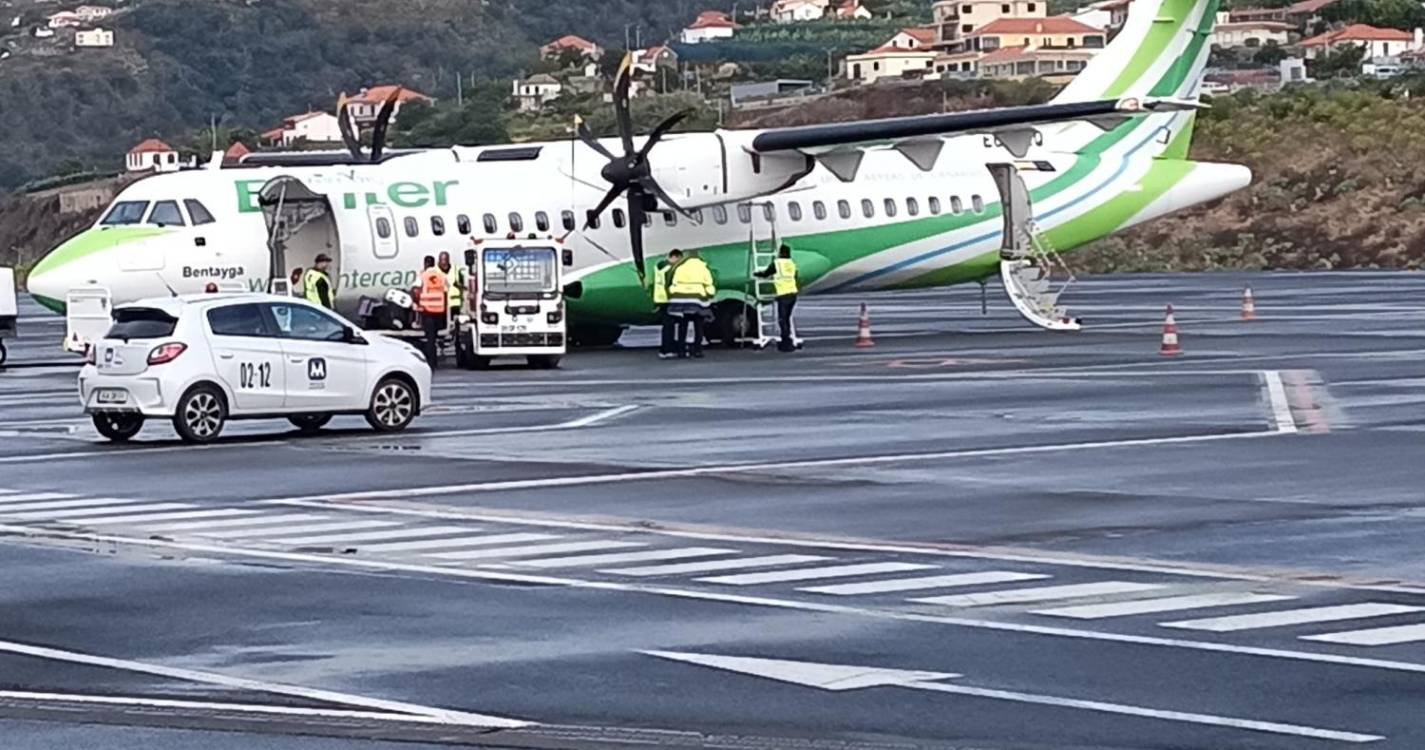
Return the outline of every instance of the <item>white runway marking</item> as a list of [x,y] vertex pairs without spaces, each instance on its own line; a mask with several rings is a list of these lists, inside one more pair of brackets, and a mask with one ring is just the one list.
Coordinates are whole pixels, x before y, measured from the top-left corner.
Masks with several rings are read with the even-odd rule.
[[770,567],[822,561],[833,559],[821,556],[794,554],[777,555],[734,559],[612,569],[599,571],[608,574],[632,576],[650,576],[677,575],[763,567]]
[[126,502],[135,503],[140,501],[127,500],[112,498],[87,498],[83,499],[62,500],[43,502],[30,502],[4,506],[0,506],[0,514],[6,515],[19,512],[43,510],[55,510],[99,506],[116,506]]
[[932,569],[937,566],[917,563],[891,562],[879,562],[812,568],[802,568],[790,570],[739,574],[697,579],[703,582],[738,586],[801,581],[907,571]]
[[114,504],[107,506],[73,510],[32,512],[27,513],[7,514],[10,518],[18,520],[39,520],[43,521],[75,519],[82,524],[82,518],[86,516],[93,516],[97,517],[116,512],[177,510],[197,507],[186,503],[169,503],[151,503],[131,505]]
[[222,539],[243,539],[259,537],[269,537],[275,533],[302,533],[329,532],[387,527],[399,525],[395,522],[370,520],[366,521],[341,521],[282,528],[283,529],[261,528],[254,529],[246,528],[233,530],[199,531],[198,535]]
[[148,531],[164,533],[240,527],[269,526],[281,524],[300,523],[331,519],[333,516],[322,514],[279,514],[273,515],[257,516],[219,521],[199,521],[158,525],[153,527]]
[[[86,518],[83,522],[88,525],[126,524],[139,522],[162,521],[176,521],[201,518],[214,518],[250,515],[258,512],[233,509],[217,509],[213,510],[131,515],[108,516],[96,518]],[[122,507],[114,510],[124,510]]]
[[354,695],[314,688],[301,687],[188,669],[158,665],[11,642],[0,641],[0,651],[34,657],[126,671],[243,690],[251,690],[351,706],[423,716],[454,724],[511,728],[530,725],[529,723],[500,717],[469,713]]
[[1296,433],[1298,428],[1293,418],[1289,402],[1280,371],[1268,370],[1261,373],[1266,389],[1276,431],[1285,434]]
[[694,548],[655,550],[635,552],[586,555],[515,561],[512,565],[540,568],[578,567],[590,567],[603,565],[670,560],[737,554],[739,550],[712,548]]
[[1361,646],[1376,646],[1425,641],[1425,624],[1413,624],[1389,627],[1385,627],[1307,636],[1301,636],[1302,640],[1325,642]]
[[1154,584],[1114,581],[1016,589],[912,599],[916,602],[956,607],[968,607],[1026,603],[1069,599],[1145,591],[1163,588],[1162,584]]
[[1081,605],[1034,611],[1034,614],[1080,619],[1096,619],[1206,608],[1255,604],[1292,600],[1297,597],[1284,595],[1227,592],[1136,600],[1098,604]]
[[6,505],[10,504],[37,501],[61,500],[78,497],[76,495],[65,493],[41,492],[39,493],[15,494],[8,494],[0,499],[0,504]]
[[950,587],[1015,582],[1048,578],[1048,575],[1001,571],[956,574],[830,585],[797,589],[804,592],[844,596],[886,593]]
[[0,700],[28,701],[38,703],[88,704],[146,709],[169,709],[295,717],[332,718],[416,724],[450,724],[446,719],[405,713],[313,708],[289,706],[163,699],[134,696],[103,696],[84,694],[65,694],[16,691],[0,691]]
[[258,448],[284,444],[287,441],[275,440],[221,443],[203,446],[173,445],[138,448],[113,449],[105,443],[93,442],[98,450],[69,451],[44,454],[32,454],[0,457],[0,464],[45,462],[102,457],[106,458],[139,456],[156,453],[176,452],[180,451],[198,455],[208,451],[219,451],[235,448]]
[[1163,627],[1221,632],[1232,632],[1244,630],[1356,619],[1419,612],[1425,608],[1395,604],[1370,602],[1357,604],[1308,608],[1255,614],[1229,616],[1162,623]]
[[503,544],[513,544],[560,539],[558,535],[538,533],[512,533],[486,536],[374,544],[363,547],[363,552],[401,552],[440,549],[455,549],[478,546],[482,547]]
[[449,560],[463,560],[490,559],[516,557],[530,557],[547,554],[645,547],[647,543],[607,541],[588,541],[525,546],[521,547],[506,547],[431,554],[426,556]]
[[305,544],[318,544],[331,542],[352,543],[409,538],[440,536],[448,536],[452,534],[472,534],[480,531],[479,527],[444,526],[424,527],[372,531],[353,533],[338,533],[290,537],[279,535],[272,536],[269,540],[277,543],[298,545]]

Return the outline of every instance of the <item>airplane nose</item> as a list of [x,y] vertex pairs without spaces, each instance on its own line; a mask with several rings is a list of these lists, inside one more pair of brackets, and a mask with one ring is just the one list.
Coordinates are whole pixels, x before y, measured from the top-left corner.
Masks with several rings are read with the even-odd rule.
[[62,278],[65,274],[57,261],[63,245],[44,256],[30,271],[26,280],[26,288],[31,297],[40,305],[58,313],[63,313],[69,285]]

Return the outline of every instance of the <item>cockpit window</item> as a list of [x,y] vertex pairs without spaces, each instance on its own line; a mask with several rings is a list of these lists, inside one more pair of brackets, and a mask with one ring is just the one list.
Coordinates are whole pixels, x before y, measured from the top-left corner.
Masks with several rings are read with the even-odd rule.
[[184,205],[187,210],[193,225],[197,226],[216,222],[213,216],[200,201],[193,199],[184,199]]
[[156,203],[147,223],[163,227],[170,226],[185,226],[185,221],[176,201],[161,201]]
[[108,226],[137,224],[141,222],[150,204],[146,201],[122,201],[113,205],[101,222],[102,225]]

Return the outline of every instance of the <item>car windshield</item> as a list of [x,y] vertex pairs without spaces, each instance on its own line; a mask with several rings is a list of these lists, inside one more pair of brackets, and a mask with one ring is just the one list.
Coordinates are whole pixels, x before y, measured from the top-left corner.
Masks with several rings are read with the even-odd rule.
[[100,223],[107,226],[137,224],[141,222],[149,205],[148,201],[120,201],[112,206]]
[[488,296],[536,295],[555,291],[558,254],[553,247],[516,247],[483,250],[482,258],[485,286],[484,292]]
[[117,308],[113,315],[114,323],[107,333],[106,338],[128,341],[132,339],[153,339],[171,336],[175,329],[177,320],[166,312],[152,308]]

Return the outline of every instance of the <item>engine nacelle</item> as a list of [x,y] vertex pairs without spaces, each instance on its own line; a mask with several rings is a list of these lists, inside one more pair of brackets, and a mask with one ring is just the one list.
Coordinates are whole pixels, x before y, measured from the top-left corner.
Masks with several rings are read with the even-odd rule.
[[757,131],[720,131],[670,136],[654,148],[649,158],[653,177],[669,195],[687,209],[742,201],[766,195],[786,188],[809,173],[814,166],[814,159],[797,152],[755,154],[749,148]]

